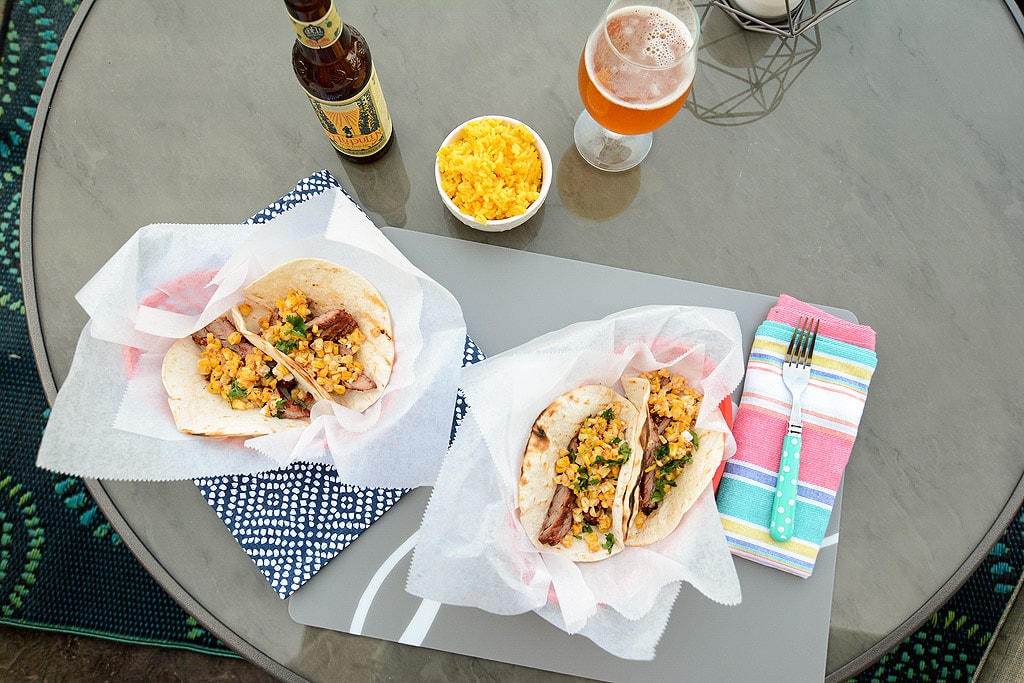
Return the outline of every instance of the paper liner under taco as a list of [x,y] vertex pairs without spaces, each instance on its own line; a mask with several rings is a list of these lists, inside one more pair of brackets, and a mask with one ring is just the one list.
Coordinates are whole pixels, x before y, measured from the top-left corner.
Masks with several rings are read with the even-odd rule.
[[725,433],[694,428],[699,445],[690,462],[686,464],[675,480],[675,486],[666,488],[665,496],[656,508],[646,519],[641,527],[635,526],[640,507],[640,479],[643,475],[642,459],[646,432],[645,426],[649,412],[648,403],[651,391],[650,381],[641,377],[624,377],[622,382],[625,395],[639,410],[641,415],[638,442],[636,483],[629,495],[629,514],[626,538],[626,545],[635,546],[649,545],[663,539],[676,529],[683,517],[711,482],[724,455],[725,447]]
[[[604,559],[621,551],[624,547],[623,537],[628,513],[626,501],[636,474],[637,433],[640,416],[639,411],[623,396],[608,387],[597,385],[586,385],[563,394],[548,406],[535,421],[524,453],[519,488],[519,512],[521,522],[532,543],[542,550],[560,554],[573,561],[587,562]],[[615,401],[623,406],[617,415],[626,422],[624,439],[632,451],[629,460],[620,467],[612,511],[613,527],[608,531],[614,534],[614,542],[609,553],[604,547],[595,552],[590,550],[585,540],[575,539],[570,548],[560,544],[552,546],[541,543],[538,539],[557,486],[554,482],[556,461],[579,431],[581,425],[587,418],[602,412]]]
[[[279,362],[285,364],[302,383],[311,387],[317,397],[334,402],[361,413],[381,397],[390,378],[394,362],[395,352],[390,311],[379,291],[364,277],[353,270],[322,259],[306,258],[285,263],[256,280],[244,289],[243,293],[253,310],[244,317],[236,307],[232,314],[234,322],[250,341]],[[341,394],[329,392],[316,383],[312,374],[262,336],[259,320],[276,310],[276,301],[285,298],[290,290],[300,290],[306,295],[314,315],[340,308],[352,315],[366,339],[355,355],[355,360],[362,364],[364,374],[372,379],[377,387],[364,391],[350,389]]]
[[165,355],[162,366],[162,380],[168,395],[168,402],[176,425],[182,433],[206,436],[256,436],[274,433],[293,428],[309,426],[309,418],[292,419],[271,417],[261,414],[260,409],[235,410],[220,394],[210,393],[207,389],[208,381],[199,373],[198,364],[203,349],[190,338],[184,338],[176,341]]

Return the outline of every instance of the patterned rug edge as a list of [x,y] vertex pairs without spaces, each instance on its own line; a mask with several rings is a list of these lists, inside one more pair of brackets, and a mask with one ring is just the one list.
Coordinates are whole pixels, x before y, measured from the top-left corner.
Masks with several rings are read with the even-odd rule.
[[0,375],[0,411],[4,428],[0,436],[0,623],[14,627],[95,637],[113,641],[182,649],[212,655],[238,657],[177,605],[135,560],[87,492],[81,480],[36,469],[35,455],[49,413],[28,335],[20,269],[20,212],[22,172],[28,141],[40,95],[61,40],[79,5],[74,0],[8,0],[3,8],[3,42],[0,48],[0,299]]

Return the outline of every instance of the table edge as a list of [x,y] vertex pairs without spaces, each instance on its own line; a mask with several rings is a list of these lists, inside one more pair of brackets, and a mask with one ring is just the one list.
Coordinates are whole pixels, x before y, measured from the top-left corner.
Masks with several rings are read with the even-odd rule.
[[1007,7],[1013,18],[1024,35],[1024,15],[1021,8],[1017,3],[1016,0],[1004,0]]

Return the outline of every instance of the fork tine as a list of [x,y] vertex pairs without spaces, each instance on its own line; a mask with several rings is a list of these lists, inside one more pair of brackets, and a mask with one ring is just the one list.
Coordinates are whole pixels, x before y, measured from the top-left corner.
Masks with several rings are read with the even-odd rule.
[[803,365],[809,365],[813,356],[813,352],[820,323],[820,320],[808,318],[807,322],[808,326],[803,342],[799,359],[799,363]]
[[784,360],[785,363],[790,363],[794,362],[794,349],[799,349],[799,341],[801,337],[802,330],[804,323],[804,317],[801,316],[797,325],[794,329]]

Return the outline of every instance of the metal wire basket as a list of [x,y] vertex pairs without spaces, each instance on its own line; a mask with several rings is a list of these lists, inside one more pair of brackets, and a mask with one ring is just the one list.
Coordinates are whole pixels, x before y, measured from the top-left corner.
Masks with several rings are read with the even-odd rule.
[[711,0],[711,4],[720,8],[746,30],[777,35],[785,37],[796,37],[857,0],[833,0],[819,10],[814,0],[784,0],[786,12],[777,18],[761,18],[753,15],[737,6],[736,0]]

